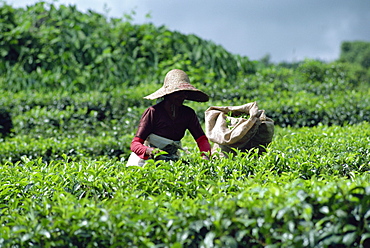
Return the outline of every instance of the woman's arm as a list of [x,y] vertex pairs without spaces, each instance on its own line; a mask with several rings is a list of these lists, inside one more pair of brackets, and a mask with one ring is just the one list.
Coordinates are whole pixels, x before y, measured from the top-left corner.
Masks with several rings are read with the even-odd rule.
[[211,147],[207,137],[205,136],[207,135],[203,135],[197,139],[196,140],[197,144],[199,148],[202,153],[202,156],[208,158],[209,155],[211,155]]
[[132,140],[130,148],[132,152],[133,152],[141,158],[141,159],[145,159],[145,160],[149,158],[149,154],[152,152],[148,150],[150,149],[150,148],[144,145],[144,140],[138,137],[134,137],[134,139]]

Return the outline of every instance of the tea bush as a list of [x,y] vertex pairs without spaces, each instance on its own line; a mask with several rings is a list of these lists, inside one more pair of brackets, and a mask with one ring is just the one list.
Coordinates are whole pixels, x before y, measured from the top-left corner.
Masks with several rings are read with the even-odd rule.
[[[3,173],[1,188],[1,221],[6,224],[0,228],[1,237],[0,242],[5,246],[78,246],[96,247],[126,246],[139,247],[153,246],[174,247],[209,247],[242,246],[261,247],[269,245],[277,245],[281,247],[334,246],[353,246],[364,247],[368,244],[370,191],[368,133],[361,134],[358,130],[370,130],[368,122],[357,126],[278,129],[276,138],[265,155],[256,158],[254,154],[239,154],[235,157],[216,159],[209,161],[202,160],[195,154],[184,155],[183,160],[175,163],[150,161],[145,167],[126,167],[124,162],[109,160],[90,160],[74,161],[75,157],[61,155],[60,160],[45,162],[41,159],[28,159],[24,157],[17,163],[5,163],[0,169]],[[345,140],[349,136],[353,138]]]
[[[2,134],[0,145],[0,247],[368,247],[370,243],[370,174],[369,74],[366,67],[345,58],[329,63],[311,60],[276,65],[231,54],[221,47],[194,35],[186,35],[150,24],[134,25],[128,19],[111,19],[92,11],[81,13],[74,7],[40,2],[23,9],[17,9],[2,2],[0,10],[0,130]],[[275,137],[261,157],[256,152],[231,154],[226,159],[216,156],[210,161],[202,160],[191,135],[187,132],[182,144],[191,154],[184,153],[178,162],[155,162],[151,160],[143,167],[126,167],[130,142],[134,136],[141,113],[154,102],[142,99],[161,86],[165,73],[174,67],[188,72],[192,84],[210,94],[209,103],[185,102],[197,112],[203,126],[204,112],[209,106],[241,105],[254,100],[275,122]]]

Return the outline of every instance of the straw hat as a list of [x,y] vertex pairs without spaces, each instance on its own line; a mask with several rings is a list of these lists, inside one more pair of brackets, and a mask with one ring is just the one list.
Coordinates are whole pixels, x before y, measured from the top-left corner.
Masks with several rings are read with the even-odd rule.
[[155,92],[149,95],[144,97],[146,99],[153,100],[175,92],[182,91],[187,91],[187,100],[195,101],[200,102],[205,102],[209,100],[209,96],[205,93],[197,89],[191,84],[188,75],[184,71],[177,69],[173,69],[167,73],[165,77],[163,86]]

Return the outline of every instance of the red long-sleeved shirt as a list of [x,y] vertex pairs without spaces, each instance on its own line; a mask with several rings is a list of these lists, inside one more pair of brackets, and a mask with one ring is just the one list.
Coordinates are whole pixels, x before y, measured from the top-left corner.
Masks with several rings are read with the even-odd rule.
[[186,130],[189,130],[191,134],[196,141],[201,152],[210,152],[211,148],[209,142],[202,129],[194,110],[187,106],[183,105],[179,107],[179,114],[174,120],[170,117],[164,107],[164,103],[163,101],[146,109],[141,118],[136,136],[131,143],[131,150],[141,158],[145,159],[149,158],[145,153],[147,147],[144,146],[144,142],[151,133],[176,141],[180,141],[184,136]]

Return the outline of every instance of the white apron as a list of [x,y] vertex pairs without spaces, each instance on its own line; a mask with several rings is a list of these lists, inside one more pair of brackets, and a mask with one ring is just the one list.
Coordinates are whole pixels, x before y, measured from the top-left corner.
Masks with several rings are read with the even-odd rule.
[[[149,147],[154,147],[158,148],[162,150],[166,147],[171,146],[175,147],[177,149],[182,149],[180,141],[174,141],[151,133],[143,144]],[[133,152],[131,152],[126,165],[129,166],[142,166],[144,165],[146,160],[142,159]]]

